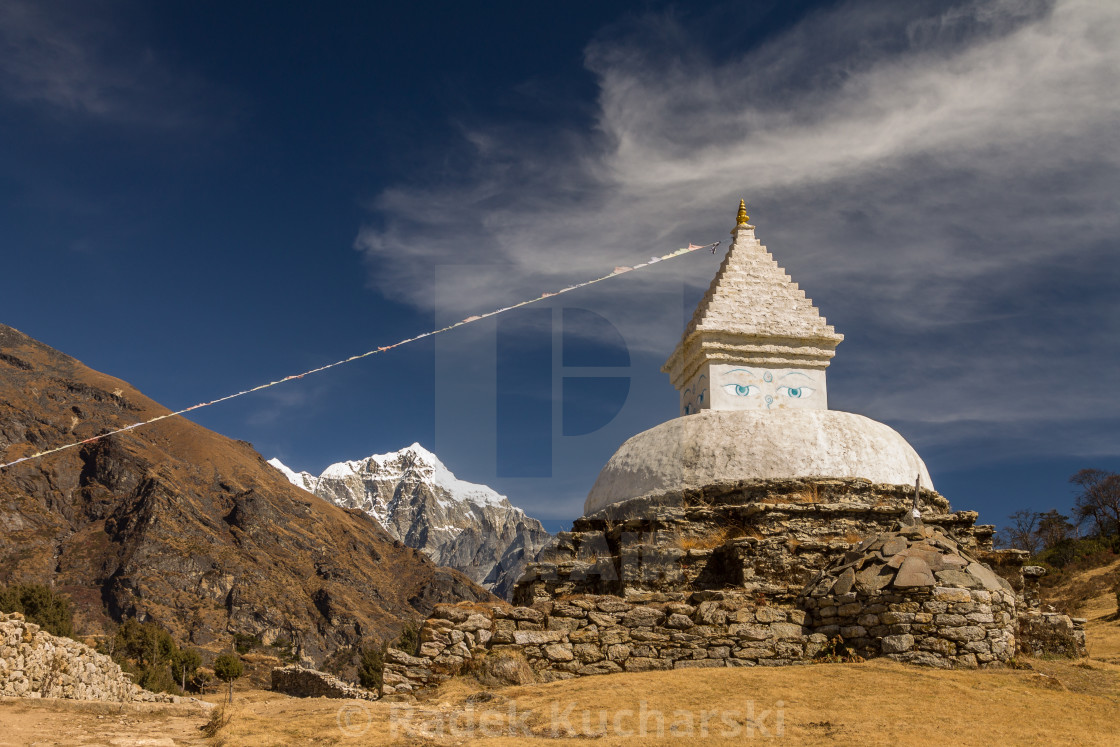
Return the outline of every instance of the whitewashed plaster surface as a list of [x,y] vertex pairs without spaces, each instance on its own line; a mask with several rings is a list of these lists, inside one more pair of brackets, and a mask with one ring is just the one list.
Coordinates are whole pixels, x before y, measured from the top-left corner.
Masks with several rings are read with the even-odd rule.
[[771,368],[737,363],[707,363],[680,393],[681,415],[694,414],[704,409],[735,410],[827,409],[826,376],[822,369]]
[[857,414],[819,409],[751,410],[707,410],[663,423],[626,440],[603,469],[585,501],[585,514],[590,514],[606,506],[652,493],[701,487],[710,484],[743,479],[824,478],[863,478],[875,483],[912,485],[920,474],[923,488],[934,488],[922,459],[902,436],[886,425]]

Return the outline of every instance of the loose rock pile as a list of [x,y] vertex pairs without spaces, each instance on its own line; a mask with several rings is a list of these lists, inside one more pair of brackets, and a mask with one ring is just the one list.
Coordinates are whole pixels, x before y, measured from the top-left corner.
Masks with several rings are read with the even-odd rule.
[[829,637],[841,635],[847,645],[866,657],[883,655],[897,660],[942,667],[974,667],[1010,660],[1015,654],[1016,597],[1010,584],[986,567],[938,528],[918,525],[872,537],[820,574],[806,589],[801,605],[811,613],[810,628]]
[[351,685],[328,673],[293,665],[285,667],[271,669],[271,690],[298,697],[319,697],[349,699],[378,700],[378,695],[368,690]]
[[133,684],[129,678],[111,658],[98,653],[86,645],[65,637],[57,637],[45,632],[18,613],[0,614],[0,695],[35,698],[59,698],[108,701],[180,702],[180,697],[149,692]]

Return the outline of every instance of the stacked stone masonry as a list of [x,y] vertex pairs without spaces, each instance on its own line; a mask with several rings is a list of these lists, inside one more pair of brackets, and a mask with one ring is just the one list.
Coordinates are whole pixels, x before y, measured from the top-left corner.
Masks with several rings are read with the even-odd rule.
[[110,657],[98,653],[88,646],[68,638],[52,636],[37,625],[25,621],[23,614],[0,614],[0,695],[33,698],[60,698],[84,700],[127,702],[139,701],[156,702],[180,702],[180,697],[149,692],[132,683],[130,679]]
[[973,667],[1008,661],[1016,654],[1016,598],[1014,588],[939,528],[919,525],[908,525],[870,538],[819,574],[804,591],[800,606],[810,613],[810,628],[827,636],[838,636],[864,657],[884,656],[903,661],[943,667]]
[[298,697],[318,697],[346,699],[377,700],[377,694],[363,688],[354,686],[328,673],[294,665],[290,666],[274,668],[271,673],[271,690]]
[[613,596],[587,596],[544,602],[531,607],[489,606],[458,607],[442,605],[421,627],[419,656],[390,649],[385,672],[385,693],[406,692],[437,683],[471,668],[473,660],[486,655],[510,654],[524,657],[540,678],[547,681],[587,675],[686,668],[793,664],[810,660],[828,643],[824,635],[810,633],[804,626],[806,615],[801,610],[759,605],[750,594],[711,592],[696,595],[689,601],[648,601],[636,604]]
[[[734,588],[763,595],[772,603],[793,604],[805,584],[832,562],[844,556],[867,537],[893,528],[912,507],[914,489],[859,480],[792,479],[739,481],[627,501],[576,520],[572,532],[561,533],[529,567],[515,588],[513,602],[523,605],[568,594],[610,594],[624,597],[634,593],[663,592],[683,598],[699,590]],[[953,533],[965,547],[987,562],[999,562],[1010,576],[1018,576],[1024,558],[992,551],[993,526],[976,524],[976,512],[950,512],[948,501],[935,491],[921,491],[922,521]]]
[[[483,656],[522,657],[541,680],[551,680],[615,672],[677,669],[692,667],[770,666],[806,663],[835,650],[838,641],[866,658],[880,656],[937,667],[986,667],[1007,662],[1022,644],[1027,650],[1063,650],[1070,655],[1084,655],[1084,636],[1076,622],[1065,616],[1044,616],[1021,600],[1037,598],[1037,572],[1021,573],[1024,557],[994,553],[974,535],[942,529],[952,521],[901,527],[895,518],[895,532],[877,532],[861,542],[819,543],[803,554],[795,537],[778,550],[778,536],[723,543],[722,571],[712,573],[713,557],[701,554],[709,571],[689,572],[693,555],[674,544],[646,542],[586,562],[608,568],[621,560],[622,577],[613,594],[540,594],[558,589],[537,576],[519,585],[532,605],[441,606],[421,627],[418,655],[389,649],[385,673],[385,694],[408,693],[480,666]],[[771,548],[771,566],[732,555],[740,547],[755,549],[764,544]],[[981,558],[1002,558],[1001,572],[1014,572],[1014,583],[996,574]],[[811,554],[823,569],[792,565],[789,559]],[[747,567],[769,575],[764,583],[751,583]],[[642,557],[626,559],[634,547],[641,548]],[[626,562],[632,562],[637,570],[626,576]],[[812,569],[808,585],[799,580]]]

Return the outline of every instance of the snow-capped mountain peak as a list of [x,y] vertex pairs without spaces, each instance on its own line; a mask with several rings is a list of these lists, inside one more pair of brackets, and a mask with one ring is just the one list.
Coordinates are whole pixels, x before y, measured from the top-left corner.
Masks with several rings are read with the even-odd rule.
[[289,468],[277,458],[269,459],[267,463],[279,470],[291,483],[314,494],[318,479],[308,472],[295,472]]
[[374,517],[391,535],[431,556],[434,561],[458,569],[502,595],[508,594],[527,560],[531,560],[550,537],[539,522],[512,505],[507,498],[487,486],[458,479],[436,455],[415,442],[402,450],[329,465],[319,476],[292,470],[277,459],[268,461],[294,484],[344,508],[359,508]]

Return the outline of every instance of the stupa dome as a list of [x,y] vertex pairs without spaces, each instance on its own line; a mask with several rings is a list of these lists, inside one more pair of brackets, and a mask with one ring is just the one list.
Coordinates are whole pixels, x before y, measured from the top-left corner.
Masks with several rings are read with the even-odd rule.
[[856,414],[832,410],[792,409],[772,411],[758,410],[706,410],[660,424],[627,440],[607,462],[585,501],[585,516],[612,504],[665,491],[678,491],[738,480],[799,478],[861,478],[877,484],[913,484],[919,476],[923,487],[934,489],[924,462],[904,438],[887,425]]

